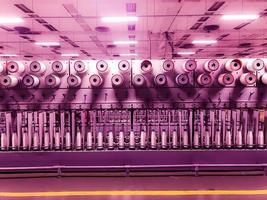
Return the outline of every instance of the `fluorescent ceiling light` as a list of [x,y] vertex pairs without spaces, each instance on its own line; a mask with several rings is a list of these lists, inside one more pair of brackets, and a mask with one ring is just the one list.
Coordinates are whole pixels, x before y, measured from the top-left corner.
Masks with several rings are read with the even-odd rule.
[[19,55],[16,54],[0,54],[0,57],[15,57]]
[[133,53],[124,53],[120,54],[120,56],[137,56],[139,54]]
[[102,22],[118,23],[121,22],[134,22],[138,21],[138,18],[134,16],[128,16],[124,17],[103,17],[101,18]]
[[194,52],[177,52],[177,54],[182,55],[192,55],[196,53]]
[[77,53],[64,53],[62,54],[61,55],[61,56],[66,57],[77,57],[80,55]]
[[193,39],[192,44],[213,44],[218,42],[215,40],[194,40]]
[[238,15],[224,15],[220,18],[223,20],[253,20],[259,18],[259,15],[255,14],[242,14]]
[[16,18],[18,17],[12,18],[10,18],[0,17],[0,24],[6,24],[21,23],[25,21],[21,18]]
[[117,45],[122,44],[137,44],[137,41],[114,41],[113,44]]
[[60,46],[60,43],[58,42],[35,42],[36,45],[43,46]]

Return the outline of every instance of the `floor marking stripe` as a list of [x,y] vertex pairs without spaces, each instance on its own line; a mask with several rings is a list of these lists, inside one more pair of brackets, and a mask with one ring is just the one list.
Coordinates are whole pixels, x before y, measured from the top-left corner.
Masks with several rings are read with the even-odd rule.
[[104,190],[106,191],[68,191],[34,192],[0,192],[0,197],[47,197],[70,196],[185,196],[208,195],[267,195],[267,190],[183,190],[185,191],[179,190],[138,190],[134,191],[132,190],[122,191],[124,190],[116,191],[110,191]]

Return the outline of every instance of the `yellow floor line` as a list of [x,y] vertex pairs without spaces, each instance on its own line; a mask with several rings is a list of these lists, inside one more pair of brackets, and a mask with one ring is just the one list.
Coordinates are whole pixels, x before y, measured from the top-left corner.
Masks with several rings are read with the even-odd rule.
[[47,197],[70,196],[185,196],[208,195],[267,195],[267,190],[184,190],[186,191],[178,190],[142,190],[132,191],[134,190],[126,191],[108,191],[104,190],[106,191],[71,191],[37,192],[0,192],[0,197]]

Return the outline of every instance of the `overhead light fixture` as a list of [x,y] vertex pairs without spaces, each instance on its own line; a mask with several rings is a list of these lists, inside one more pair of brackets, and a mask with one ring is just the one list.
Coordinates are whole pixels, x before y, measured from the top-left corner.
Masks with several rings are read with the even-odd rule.
[[177,52],[177,54],[182,55],[192,55],[196,53],[194,52]]
[[135,41],[115,41],[112,43],[116,45],[125,44],[136,44],[139,42]]
[[25,21],[21,18],[13,17],[15,18],[10,18],[0,17],[0,24],[12,24],[21,23]]
[[103,22],[115,23],[126,22],[134,22],[138,21],[138,17],[134,16],[127,16],[123,17],[102,17],[101,20]]
[[133,53],[123,53],[118,55],[122,56],[137,56],[139,54]]
[[77,53],[62,53],[61,56],[64,57],[77,57],[80,55]]
[[58,42],[35,42],[36,45],[43,46],[60,46],[60,43]]
[[217,43],[217,40],[194,40],[193,39],[192,44],[212,44]]
[[257,14],[241,14],[239,15],[224,15],[220,18],[223,20],[251,20],[258,19],[259,17],[259,15]]
[[0,57],[15,57],[19,55],[16,54],[0,54]]

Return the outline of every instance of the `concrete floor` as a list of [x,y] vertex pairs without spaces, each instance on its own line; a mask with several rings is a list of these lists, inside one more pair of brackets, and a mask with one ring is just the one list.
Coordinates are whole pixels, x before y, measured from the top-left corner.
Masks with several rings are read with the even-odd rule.
[[[170,200],[174,199],[193,200],[223,200],[221,199],[234,200],[242,197],[242,200],[257,199],[267,200],[267,177],[261,176],[213,176],[207,177],[201,177],[112,177],[92,178],[88,177],[78,178],[31,178],[9,179],[0,179],[0,200],[11,199],[45,199],[50,200],[54,199],[61,200],[68,200],[73,199],[77,200],[92,199],[129,200],[166,199]],[[34,192],[67,192],[69,191],[73,191],[77,193],[80,191],[157,191],[163,191],[163,196],[147,196],[143,195],[137,196],[130,195],[118,196],[109,195],[101,196],[61,196],[39,197],[12,197],[4,197],[5,194],[14,194],[17,192],[31,192],[31,194],[37,194]],[[189,190],[193,191],[193,196],[169,196],[164,195],[164,191],[187,191]],[[215,192],[219,190],[228,191],[226,195],[220,195],[216,194],[212,195],[200,195],[198,194],[200,190],[211,191]],[[242,195],[238,194],[234,195],[230,195],[231,191],[240,191],[250,191],[258,193],[263,191],[264,195]],[[49,193],[52,195],[55,193]]]

